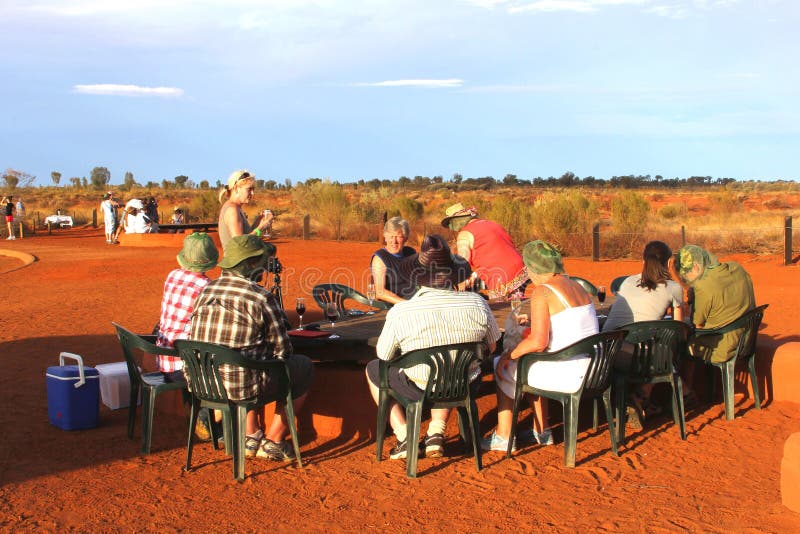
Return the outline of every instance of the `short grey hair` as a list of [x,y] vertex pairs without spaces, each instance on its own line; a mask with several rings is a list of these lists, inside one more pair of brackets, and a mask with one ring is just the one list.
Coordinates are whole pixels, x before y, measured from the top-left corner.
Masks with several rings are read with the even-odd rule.
[[384,226],[384,233],[395,232],[399,230],[404,236],[404,237],[408,238],[410,231],[408,222],[400,216],[396,216],[387,220]]

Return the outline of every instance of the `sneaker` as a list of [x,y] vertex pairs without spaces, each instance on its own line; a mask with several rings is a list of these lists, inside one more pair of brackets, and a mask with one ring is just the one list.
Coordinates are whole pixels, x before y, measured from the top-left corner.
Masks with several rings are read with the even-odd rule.
[[15,236],[11,235],[6,239],[9,240],[15,240],[16,238]]
[[246,436],[245,443],[245,456],[249,458],[253,458],[257,456],[260,450],[261,445],[264,440],[263,437],[263,433],[259,432],[257,437]]
[[295,456],[293,448],[287,441],[275,442],[265,438],[261,442],[257,452],[257,457],[264,458],[274,461],[290,462],[294,460]]
[[407,458],[407,440],[400,441],[398,440],[395,446],[390,451],[389,455],[390,459],[394,460],[399,459],[403,459]]
[[[495,431],[490,436],[482,439],[481,444],[482,449],[486,451],[507,451],[508,447],[508,439],[498,436]],[[514,439],[512,443],[512,452],[516,451],[516,439]]]
[[425,456],[429,458],[438,458],[443,457],[444,436],[440,432],[430,436],[426,436],[423,443],[424,445]]
[[548,428],[539,433],[534,430],[532,431],[534,439],[539,445],[544,446],[549,446],[554,445],[554,441],[551,428]]

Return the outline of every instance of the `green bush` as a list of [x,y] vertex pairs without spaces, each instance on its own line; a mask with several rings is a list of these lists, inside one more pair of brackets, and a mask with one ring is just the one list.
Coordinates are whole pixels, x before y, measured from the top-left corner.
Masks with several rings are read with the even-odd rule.
[[531,222],[530,235],[527,239],[543,239],[559,247],[564,253],[579,254],[588,254],[591,250],[591,226],[598,218],[598,212],[597,205],[578,191],[569,191],[565,192],[546,192],[536,200],[530,212]]
[[217,191],[209,190],[198,194],[192,198],[188,206],[186,222],[192,222],[201,221],[205,222],[217,220],[219,216],[220,204],[218,198]]
[[309,181],[306,184],[298,184],[291,192],[293,201],[303,212],[312,214],[313,218],[324,226],[326,231],[330,231],[332,236],[336,239],[342,239],[346,221],[351,212],[350,203],[341,184],[328,181]]
[[415,222],[421,218],[423,214],[423,205],[418,201],[408,197],[400,196],[401,197],[396,197],[388,211],[388,216],[391,217],[400,215],[410,223]]
[[659,209],[658,214],[663,219],[671,220],[676,218],[685,216],[687,213],[687,208],[685,204],[681,203],[672,203],[663,206]]
[[623,233],[640,233],[646,226],[650,208],[648,201],[639,193],[632,191],[625,191],[611,201],[611,214],[613,223],[617,231]]

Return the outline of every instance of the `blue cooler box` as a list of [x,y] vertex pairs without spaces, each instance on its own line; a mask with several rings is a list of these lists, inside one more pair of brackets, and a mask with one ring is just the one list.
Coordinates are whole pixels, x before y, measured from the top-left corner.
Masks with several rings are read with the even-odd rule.
[[[81,356],[65,352],[61,352],[58,366],[47,367],[46,379],[49,419],[50,423],[64,430],[76,430],[96,427],[98,423],[99,407],[99,375],[97,370],[91,367],[84,367]],[[78,365],[64,365],[65,358],[75,359]]]

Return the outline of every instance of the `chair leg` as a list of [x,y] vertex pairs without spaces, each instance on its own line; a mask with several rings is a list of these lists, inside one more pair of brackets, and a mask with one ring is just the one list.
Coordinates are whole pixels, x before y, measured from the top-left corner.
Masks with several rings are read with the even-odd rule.
[[143,395],[142,424],[142,442],[141,453],[146,455],[150,453],[155,404],[156,394],[155,388],[147,388]]
[[578,417],[580,397],[577,395],[571,395],[567,401],[563,403],[564,419],[564,429],[565,437],[564,441],[565,451],[565,466],[571,468],[575,467],[576,448],[578,424]]
[[194,432],[193,430],[198,416],[199,406],[199,402],[193,397],[191,404],[188,428],[187,453],[185,470],[188,471],[191,469],[191,461],[193,445]]
[[758,380],[755,368],[755,353],[748,358],[748,366],[750,374],[751,382],[753,393],[754,401],[756,409],[761,410],[761,403],[759,389]]
[[416,478],[417,474],[417,466],[419,449],[418,442],[419,444],[421,422],[422,408],[421,403],[416,402],[409,404],[406,408],[407,430],[407,476],[410,478]]
[[720,366],[722,373],[722,383],[725,408],[725,416],[727,420],[734,420],[734,379],[736,358],[732,358]]
[[459,406],[457,409],[459,432],[460,437],[466,448],[471,443],[471,438],[469,432],[470,426],[469,413],[465,406]]
[[231,413],[233,439],[235,440],[233,450],[233,470],[234,478],[240,482],[244,480],[245,476],[244,470],[245,460],[245,434],[247,411],[247,406],[244,404],[237,404],[235,417]]
[[512,448],[517,431],[518,421],[518,415],[522,394],[521,388],[517,388],[515,392],[515,397],[513,402],[511,426],[508,438],[508,445],[506,453],[506,458],[510,458],[512,453]]
[[388,393],[382,389],[379,392],[379,398],[377,414],[376,435],[376,459],[378,462],[382,461],[383,446],[389,410],[389,399]]
[[593,400],[593,431],[595,431],[596,432],[599,426],[598,403],[598,399],[596,396]]
[[612,451],[615,456],[619,456],[618,447],[617,433],[614,427],[614,424],[611,395],[611,386],[603,394],[603,403],[605,407],[607,422],[612,445]]
[[473,451],[475,457],[476,467],[479,472],[482,468],[482,451],[480,443],[479,428],[479,420],[477,406],[474,400],[471,397],[467,399],[466,406],[466,411],[469,418],[470,432]]
[[285,409],[287,420],[289,427],[296,459],[299,467],[302,467],[302,462],[299,445],[299,441],[293,408],[293,401],[291,397],[291,390],[287,394],[285,401]]
[[685,412],[683,398],[683,390],[681,377],[677,373],[673,373],[671,382],[673,397],[672,402],[674,419],[679,429],[681,440],[687,440],[685,420]]
[[128,414],[128,438],[133,439],[137,407],[140,387],[139,383],[131,383],[130,400]]
[[626,430],[627,415],[626,406],[626,381],[624,377],[620,377],[615,381],[616,403],[616,420],[618,436],[617,440],[619,445],[624,445],[626,438],[625,434]]

